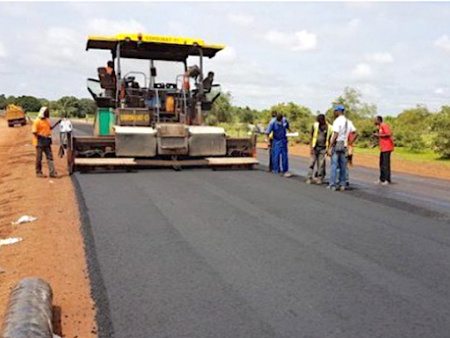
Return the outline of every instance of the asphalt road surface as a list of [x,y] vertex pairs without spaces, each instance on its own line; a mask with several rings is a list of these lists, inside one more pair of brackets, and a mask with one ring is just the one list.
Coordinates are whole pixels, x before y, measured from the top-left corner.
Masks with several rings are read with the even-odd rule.
[[[356,183],[353,190],[342,193],[329,191],[322,187],[304,184],[300,178],[285,179],[260,170],[213,171],[206,168],[179,171],[155,170],[126,173],[76,174],[75,181],[79,189],[93,291],[98,307],[100,337],[345,337],[448,337],[450,330],[450,224],[441,203],[446,203],[445,194],[438,193],[438,213],[421,201],[416,205],[384,190],[372,193],[377,187]],[[301,159],[293,159],[293,166],[301,173]]]

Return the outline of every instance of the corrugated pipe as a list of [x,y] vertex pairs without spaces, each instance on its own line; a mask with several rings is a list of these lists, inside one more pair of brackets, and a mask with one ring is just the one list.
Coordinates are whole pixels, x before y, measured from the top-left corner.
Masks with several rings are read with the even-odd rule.
[[42,279],[36,278],[24,278],[15,285],[11,292],[8,304],[6,310],[0,336],[0,338],[53,338],[52,327],[52,291],[50,285]]

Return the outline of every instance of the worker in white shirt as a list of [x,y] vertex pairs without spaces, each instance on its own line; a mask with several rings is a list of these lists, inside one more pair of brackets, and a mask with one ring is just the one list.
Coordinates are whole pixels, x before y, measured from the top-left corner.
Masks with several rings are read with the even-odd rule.
[[[346,157],[348,142],[348,138],[349,134],[357,132],[352,122],[345,117],[345,107],[342,105],[337,105],[334,109],[335,120],[332,127],[333,133],[327,152],[330,157],[331,155],[331,172],[329,186],[330,189],[344,191],[346,184],[346,177],[347,161]],[[337,181],[337,173],[339,170],[339,178]]]
[[71,136],[73,128],[72,125],[71,121],[66,117],[68,116],[63,116],[63,117],[60,123],[60,143],[59,156],[62,157],[64,156],[64,152],[67,148],[71,140]]

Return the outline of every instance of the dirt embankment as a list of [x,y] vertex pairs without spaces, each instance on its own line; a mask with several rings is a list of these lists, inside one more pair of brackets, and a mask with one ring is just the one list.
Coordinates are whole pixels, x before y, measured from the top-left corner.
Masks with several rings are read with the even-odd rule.
[[[418,162],[399,158],[394,152],[392,156],[391,166],[392,172],[404,173],[414,175],[450,180],[450,166],[446,165],[447,164]],[[353,165],[378,169],[379,167],[379,156],[374,154],[359,154],[357,149],[355,149],[355,154],[353,160]],[[309,146],[300,144],[301,145],[289,146],[289,154],[299,156],[306,157],[310,157]],[[258,147],[265,149],[267,148],[267,144],[259,142]]]
[[[65,337],[81,337],[85,338],[97,336],[94,303],[90,295],[90,289],[77,204],[71,180],[66,174],[64,161],[56,157],[58,147],[52,147],[57,169],[64,177],[60,179],[40,179],[35,177],[34,168],[34,149],[31,144],[31,131],[29,125],[21,128],[8,128],[5,120],[0,117],[0,238],[21,237],[23,241],[10,245],[0,246],[0,272],[0,299],[0,323],[3,322],[3,315],[11,287],[21,278],[30,276],[43,278],[51,284],[54,294],[54,332]],[[24,215],[38,217],[35,222],[12,226],[11,221],[15,220]],[[44,163],[44,172],[48,174],[47,167]]]

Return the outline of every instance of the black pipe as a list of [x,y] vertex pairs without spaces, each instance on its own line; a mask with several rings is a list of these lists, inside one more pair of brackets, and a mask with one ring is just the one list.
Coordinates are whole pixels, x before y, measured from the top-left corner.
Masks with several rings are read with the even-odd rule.
[[0,337],[5,338],[53,338],[52,321],[52,291],[50,285],[42,279],[36,278],[24,278],[15,285],[10,294],[9,302],[7,306],[1,331]]

